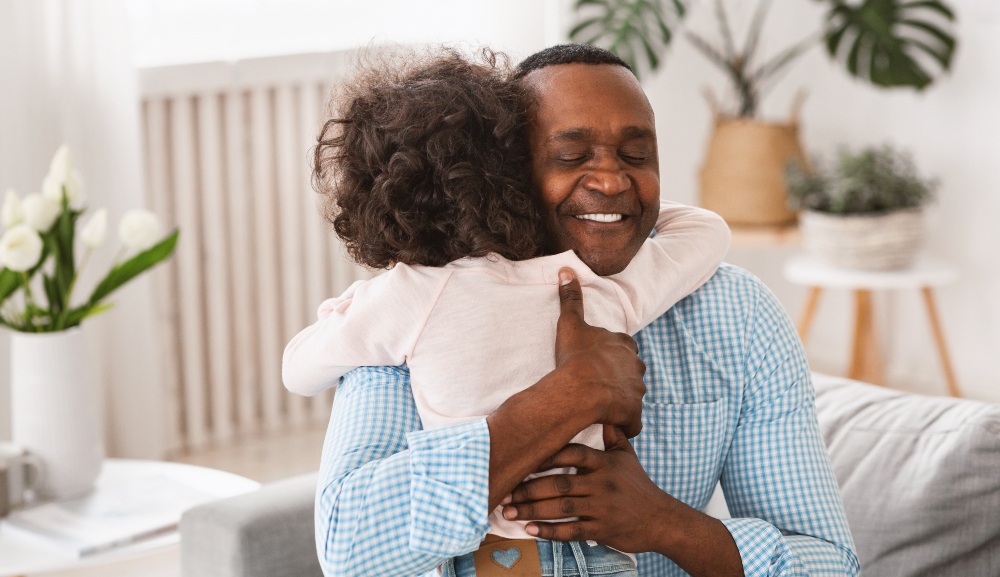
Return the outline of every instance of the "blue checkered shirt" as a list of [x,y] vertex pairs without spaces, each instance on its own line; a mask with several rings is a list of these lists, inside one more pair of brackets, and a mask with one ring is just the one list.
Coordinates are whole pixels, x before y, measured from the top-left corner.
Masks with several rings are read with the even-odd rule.
[[[741,269],[724,264],[710,281],[635,336],[646,367],[642,433],[632,442],[645,471],[661,489],[696,509],[704,510],[717,482],[721,483],[732,518],[723,520],[740,550],[746,576],[857,575],[859,568],[838,489],[817,425],[810,375],[801,345],[781,305],[761,282]],[[317,495],[315,526],[320,563],[327,576],[366,575],[414,576],[431,572],[445,560],[477,549],[488,528],[489,431],[485,419],[438,430],[422,430],[405,367],[365,367],[349,373],[339,386],[325,443]],[[644,576],[686,575],[672,560],[654,553],[638,554],[638,572]]]

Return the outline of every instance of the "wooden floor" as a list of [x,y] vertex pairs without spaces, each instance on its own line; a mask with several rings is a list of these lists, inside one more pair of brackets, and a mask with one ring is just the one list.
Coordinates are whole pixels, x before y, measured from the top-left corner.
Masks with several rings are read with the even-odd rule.
[[314,429],[288,433],[264,435],[222,447],[216,447],[175,457],[169,460],[217,469],[237,474],[264,483],[318,470],[325,430],[321,429]]

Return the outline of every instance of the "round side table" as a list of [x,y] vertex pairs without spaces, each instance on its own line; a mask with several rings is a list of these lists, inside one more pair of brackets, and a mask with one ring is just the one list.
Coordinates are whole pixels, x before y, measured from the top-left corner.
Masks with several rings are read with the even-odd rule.
[[891,271],[863,271],[838,268],[811,256],[797,256],[786,262],[783,273],[787,281],[809,288],[805,306],[798,323],[799,336],[805,343],[823,289],[847,289],[855,292],[855,328],[849,373],[850,378],[883,385],[883,364],[875,338],[872,310],[872,292],[876,290],[899,289],[917,289],[921,291],[950,395],[957,397],[961,395],[951,363],[933,294],[933,288],[954,282],[956,275],[955,269],[946,263],[926,258],[920,259],[911,268]]
[[[2,577],[75,569],[115,563],[131,558],[141,557],[177,547],[181,538],[176,530],[162,535],[82,558],[63,554],[18,534],[0,530],[0,573]],[[253,491],[261,485],[255,481],[230,473],[198,466],[169,462],[121,459],[106,459],[96,484],[95,494],[99,494],[103,487],[115,487],[124,482],[138,481],[153,477],[167,477],[191,486],[219,499]]]

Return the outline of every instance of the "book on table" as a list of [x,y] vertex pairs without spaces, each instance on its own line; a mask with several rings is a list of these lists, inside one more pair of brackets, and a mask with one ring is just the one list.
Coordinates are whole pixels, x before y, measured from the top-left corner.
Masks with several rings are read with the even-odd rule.
[[4,531],[77,557],[84,557],[171,532],[177,528],[181,514],[191,507],[216,499],[216,496],[167,476],[156,476],[103,486],[90,495],[77,499],[43,504],[12,513],[1,523]]

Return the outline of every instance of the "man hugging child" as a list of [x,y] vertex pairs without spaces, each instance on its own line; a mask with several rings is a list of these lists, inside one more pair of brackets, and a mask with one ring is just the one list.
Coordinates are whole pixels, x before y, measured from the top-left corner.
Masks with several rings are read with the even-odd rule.
[[[531,104],[503,58],[486,51],[476,63],[451,50],[438,50],[422,59],[413,56],[364,68],[347,85],[336,116],[326,122],[315,151],[315,183],[325,198],[325,212],[354,261],[385,272],[372,280],[356,282],[341,295],[320,304],[317,322],[294,337],[285,350],[282,373],[287,389],[310,396],[336,385],[343,374],[359,366],[409,366],[414,401],[425,429],[441,428],[480,419],[554,369],[559,269],[572,268],[582,287],[586,323],[632,336],[712,277],[728,248],[729,231],[720,217],[700,209],[662,201],[654,232],[624,271],[604,278],[594,273],[571,251],[554,254],[531,179],[526,131]],[[490,514],[490,534],[507,539],[531,539],[522,522],[503,519],[499,507]],[[633,214],[580,214],[588,226],[612,226]],[[572,440],[603,450],[602,426],[591,425]],[[624,555],[608,548],[608,555]]]

